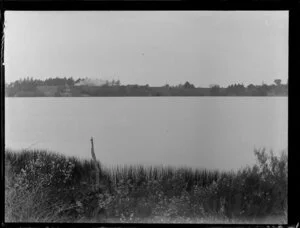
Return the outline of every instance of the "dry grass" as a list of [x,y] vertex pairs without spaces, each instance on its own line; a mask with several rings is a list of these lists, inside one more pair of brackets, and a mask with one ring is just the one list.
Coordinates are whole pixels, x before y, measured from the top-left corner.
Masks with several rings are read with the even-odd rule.
[[100,170],[101,186],[99,190],[93,187],[95,174],[92,161],[79,159],[45,151],[32,150],[19,152],[5,151],[5,221],[14,222],[82,222],[177,223],[264,223],[286,223],[287,183],[287,157],[285,153],[278,157],[264,150],[254,151],[258,161],[255,166],[242,169],[235,173],[167,167],[169,168],[155,167],[127,166],[108,169],[99,164]]

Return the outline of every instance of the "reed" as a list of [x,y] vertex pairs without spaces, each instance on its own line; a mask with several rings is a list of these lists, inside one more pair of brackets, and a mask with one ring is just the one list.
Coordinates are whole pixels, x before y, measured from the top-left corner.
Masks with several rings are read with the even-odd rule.
[[[262,216],[282,216],[286,213],[287,201],[287,156],[284,151],[280,156],[275,156],[272,152],[268,153],[264,150],[254,150],[258,163],[252,167],[247,167],[235,172],[222,172],[218,170],[212,170],[155,166],[127,165],[107,168],[98,161],[100,185],[97,189],[93,188],[95,181],[95,168],[93,160],[81,159],[43,150],[32,150],[14,151],[6,149],[5,154],[5,212],[6,220],[22,222],[35,221],[108,221],[131,222],[156,221],[159,216],[164,221],[207,221],[208,217],[213,220],[240,221],[258,219]],[[28,205],[35,209],[28,211]]]

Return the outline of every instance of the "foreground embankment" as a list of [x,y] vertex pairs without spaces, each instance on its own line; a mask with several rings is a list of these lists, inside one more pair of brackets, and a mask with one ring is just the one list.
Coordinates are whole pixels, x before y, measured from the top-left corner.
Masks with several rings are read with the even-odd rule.
[[67,157],[60,154],[41,150],[19,151],[5,150],[5,222],[128,222],[132,223],[139,222],[146,223],[150,222],[167,223],[175,222],[200,223],[285,223],[287,214],[287,155],[284,151],[279,157],[262,150],[254,150],[258,163],[252,167],[247,167],[235,172],[226,172],[202,170],[194,170],[185,168],[129,166],[110,168],[106,168],[98,162],[100,181],[100,187],[95,188],[95,168],[92,160],[81,160],[74,157]]

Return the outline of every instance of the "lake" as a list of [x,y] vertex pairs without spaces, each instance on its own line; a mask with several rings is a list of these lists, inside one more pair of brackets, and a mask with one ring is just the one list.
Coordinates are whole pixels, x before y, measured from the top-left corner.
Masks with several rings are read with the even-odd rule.
[[260,148],[273,149],[275,154],[287,148],[288,128],[288,97],[108,97],[97,97],[79,98],[71,97],[49,98],[5,98],[5,146],[10,149],[33,148],[41,148],[82,158],[91,158],[90,145],[90,137],[94,136],[95,152],[97,157],[104,165],[129,164],[185,166],[195,168],[202,168],[227,170],[240,168],[254,163],[255,159],[253,152],[254,148]]

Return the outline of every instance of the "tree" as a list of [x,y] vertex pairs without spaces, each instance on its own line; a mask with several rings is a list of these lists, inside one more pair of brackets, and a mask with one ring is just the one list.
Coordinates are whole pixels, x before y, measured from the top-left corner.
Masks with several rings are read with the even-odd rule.
[[184,88],[189,89],[194,88],[196,87],[192,84],[190,84],[187,80],[183,86]]
[[216,96],[220,95],[220,86],[216,84],[212,84],[214,85],[210,85],[210,93],[212,96]]
[[79,81],[85,80],[80,78],[78,79],[74,82],[75,84],[81,82]]
[[262,96],[267,96],[269,90],[269,86],[266,84],[261,85],[263,86],[259,86],[258,91],[259,91],[259,95]]
[[249,84],[247,87],[247,89],[250,89],[251,90],[256,88],[253,84]]
[[250,83],[247,87],[247,94],[253,96],[258,95],[257,87],[255,85],[251,84]]
[[281,84],[281,79],[275,79],[274,82],[277,86],[280,86]]
[[237,95],[235,96],[245,95],[246,91],[244,85],[242,84],[235,84],[233,85],[229,85],[226,89],[226,94],[229,95]]
[[73,78],[74,77],[70,77],[66,80],[66,84],[68,84],[70,86],[74,86],[75,82]]

